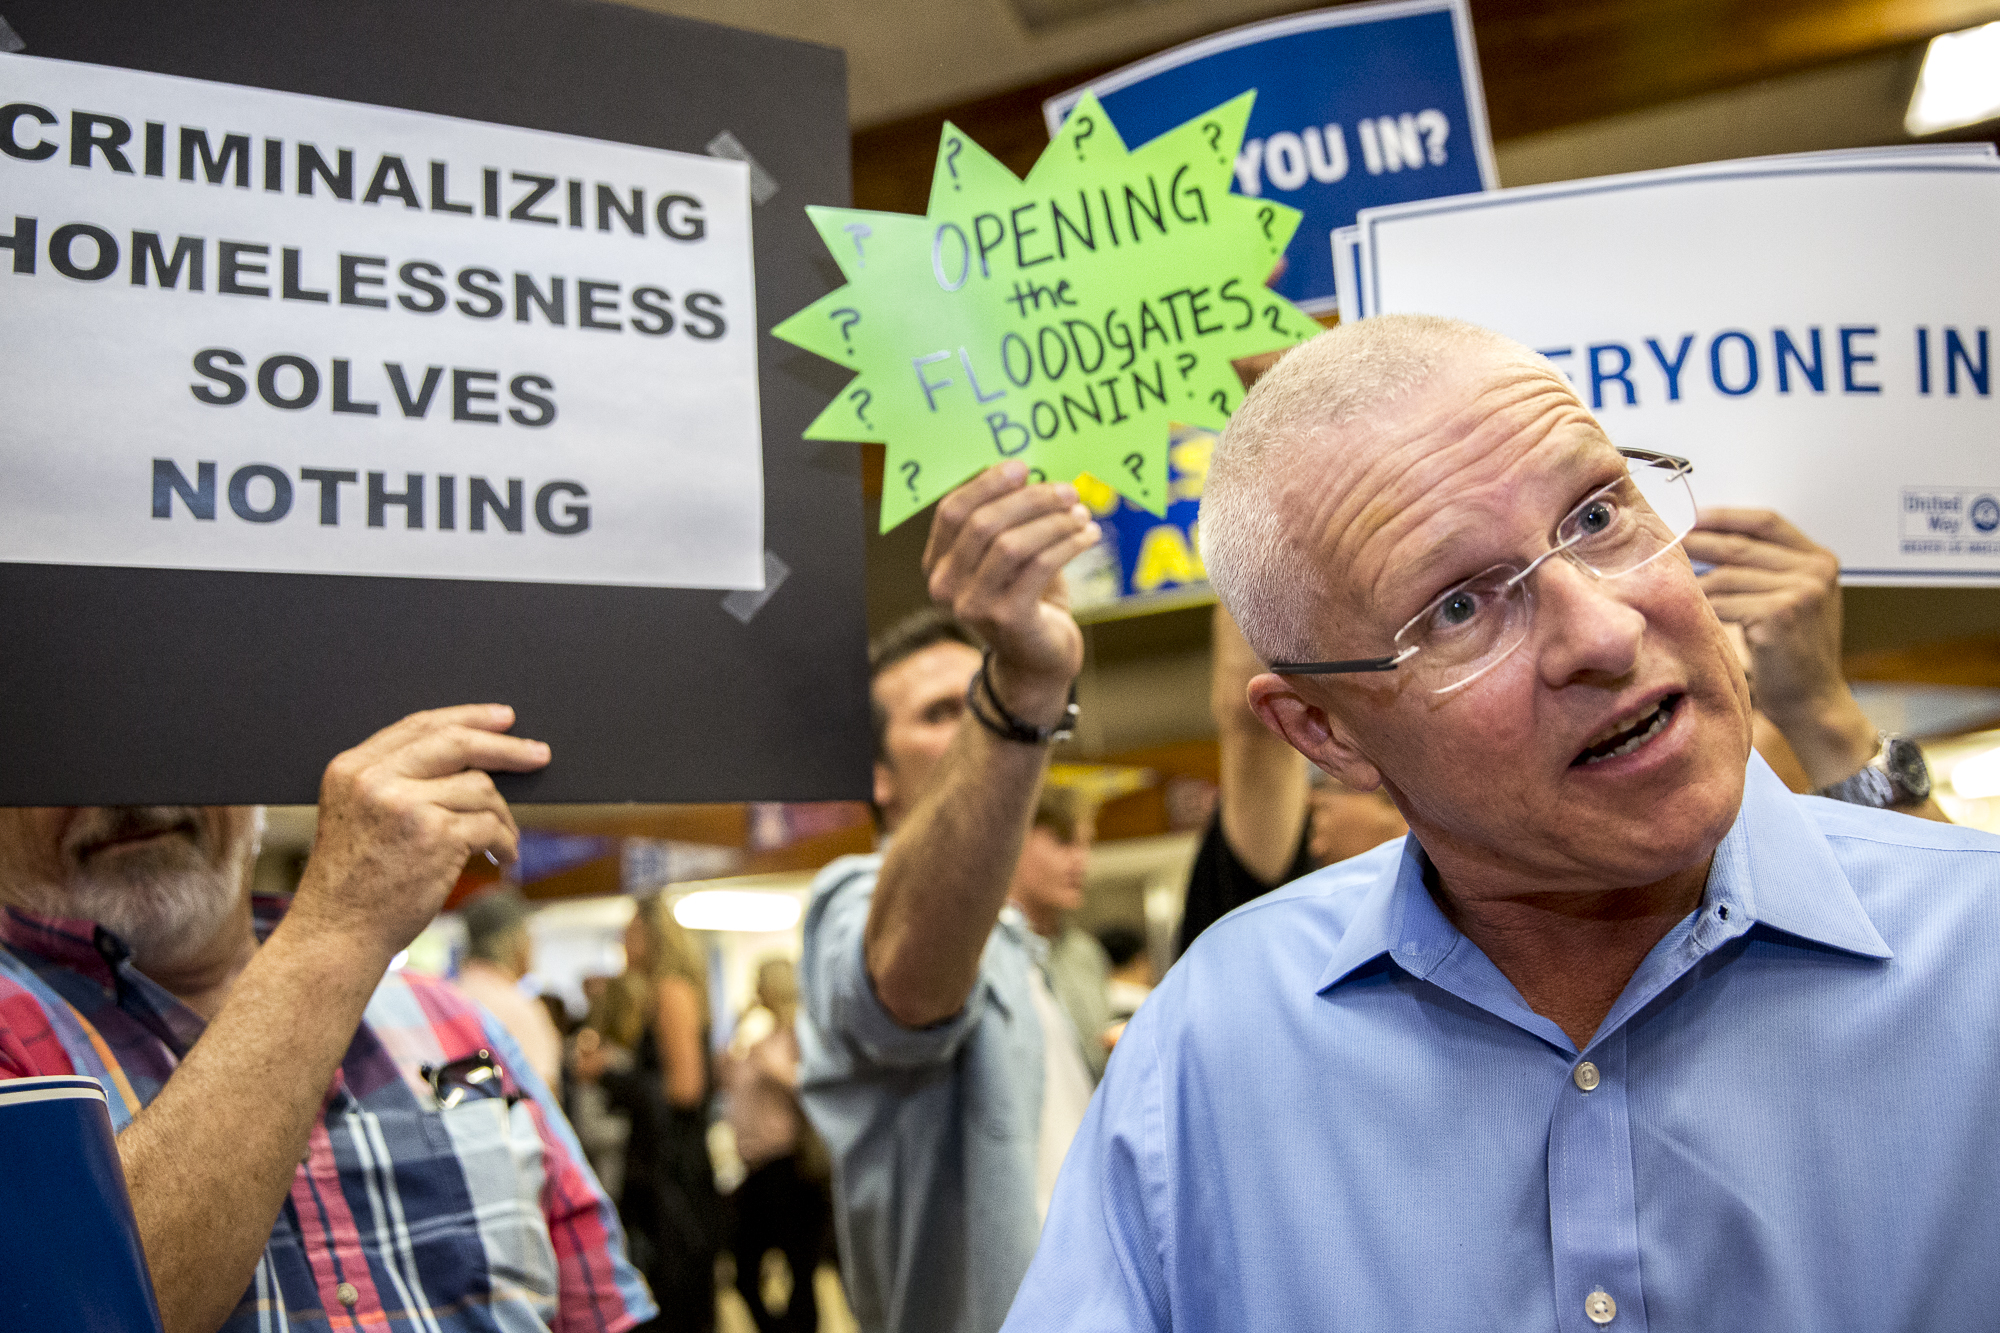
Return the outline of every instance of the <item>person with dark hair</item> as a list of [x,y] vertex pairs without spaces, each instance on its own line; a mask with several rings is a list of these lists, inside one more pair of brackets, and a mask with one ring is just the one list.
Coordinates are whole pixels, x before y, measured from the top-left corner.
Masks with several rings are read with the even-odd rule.
[[562,1086],[562,1036],[546,1006],[522,992],[519,985],[532,969],[533,944],[528,925],[528,910],[517,889],[496,887],[468,900],[458,911],[467,932],[467,955],[454,980],[459,989],[486,1008],[514,1037],[546,1086],[559,1091]]
[[1114,924],[1100,928],[1094,934],[1103,948],[1114,971],[1124,967],[1142,953],[1145,947],[1144,933],[1134,927],[1122,924]]
[[942,759],[964,710],[963,678],[969,679],[985,647],[975,634],[946,608],[931,606],[912,613],[872,640],[869,647],[870,683],[869,703],[874,745],[875,776],[870,805],[878,826],[886,831],[902,821],[920,794],[927,790],[932,772]]
[[1114,1023],[1122,1023],[1132,1016],[1158,982],[1144,933],[1131,925],[1115,924],[1098,929],[1096,936],[1110,963],[1106,989],[1111,1018]]
[[875,720],[874,804],[888,841],[879,855],[841,858],[820,872],[806,916],[799,1027],[803,1103],[832,1155],[836,1218],[850,1304],[864,1329],[988,1333],[998,1327],[1033,1252],[1051,1182],[1087,1103],[1091,1083],[1072,1024],[1055,998],[1026,920],[1005,910],[1053,741],[1068,734],[1083,638],[1066,605],[1061,568],[1099,535],[1070,484],[1029,483],[1027,468],[1012,461],[987,470],[940,501],[923,562],[940,608],[885,633],[871,652],[871,699]]

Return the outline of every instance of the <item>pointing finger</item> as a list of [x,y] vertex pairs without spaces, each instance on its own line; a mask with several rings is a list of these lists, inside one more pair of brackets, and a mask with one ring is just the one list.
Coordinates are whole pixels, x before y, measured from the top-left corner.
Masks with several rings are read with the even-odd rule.
[[387,758],[395,772],[402,776],[414,778],[437,778],[468,769],[527,772],[543,768],[552,758],[550,749],[544,742],[465,727],[455,727],[418,736]]
[[454,726],[467,727],[490,732],[505,732],[515,724],[515,711],[505,704],[470,704],[420,711],[409,715],[375,733],[353,749],[352,753],[368,757],[377,757],[394,752],[426,733]]

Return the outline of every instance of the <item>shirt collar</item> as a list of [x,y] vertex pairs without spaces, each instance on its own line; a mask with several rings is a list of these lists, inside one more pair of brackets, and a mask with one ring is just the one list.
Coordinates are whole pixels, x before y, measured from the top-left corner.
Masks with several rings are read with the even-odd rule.
[[1368,890],[1365,898],[1343,933],[1315,987],[1321,992],[1341,983],[1386,955],[1411,974],[1423,978],[1465,939],[1437,908],[1423,882],[1428,859],[1413,833],[1404,839],[1402,853]]
[[[10,906],[0,910],[0,945],[70,969],[104,986],[114,980],[113,967],[130,956],[130,950],[116,934],[91,920],[41,915]],[[267,938],[289,907],[289,897],[252,895],[253,928],[260,943]]]
[[1800,799],[1788,790],[1760,756],[1753,753],[1747,774],[1745,798],[1737,819],[1717,851],[1703,903],[1705,916],[1717,915],[1708,909],[1729,905],[1732,916],[1739,906],[1746,921],[1807,941],[1863,957],[1886,959],[1895,956],[1868,916],[1843,868]]
[[[122,942],[91,920],[45,916],[11,906],[0,911],[0,944],[15,952],[28,954],[74,971],[100,985],[108,985],[113,981],[112,963],[127,952]],[[101,952],[100,937],[111,952]]]
[[[1858,956],[1885,959],[1894,956],[1865,912],[1852,885],[1817,827],[1761,757],[1753,753],[1748,765],[1744,797],[1736,819],[1717,850],[1690,939],[1699,954],[1758,926]],[[1402,856],[1371,886],[1316,982],[1316,991],[1332,989],[1385,955],[1416,978],[1427,978],[1454,950],[1470,944],[1437,906],[1423,882],[1428,859],[1413,834],[1405,839]]]
[[1003,905],[997,921],[1002,930],[1027,952],[1031,960],[1039,967],[1046,969],[1050,954],[1050,942],[1032,928],[1023,912],[1012,902]]

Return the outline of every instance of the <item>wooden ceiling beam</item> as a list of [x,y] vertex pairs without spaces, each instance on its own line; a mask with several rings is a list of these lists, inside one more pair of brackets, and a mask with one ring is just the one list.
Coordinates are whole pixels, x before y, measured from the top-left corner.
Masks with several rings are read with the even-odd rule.
[[1999,0],[1635,0],[1471,0],[1493,136],[1500,140],[1708,93],[1927,40],[1933,36],[2000,18]]

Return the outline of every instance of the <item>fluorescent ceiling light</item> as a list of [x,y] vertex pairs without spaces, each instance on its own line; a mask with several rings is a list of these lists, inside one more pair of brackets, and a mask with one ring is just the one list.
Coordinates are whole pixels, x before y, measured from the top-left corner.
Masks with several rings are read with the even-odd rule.
[[1931,41],[1906,115],[1905,128],[1911,136],[1924,136],[2000,117],[2000,20],[1974,28],[1939,36]]
[[2000,796],[2000,748],[1995,748],[1972,756],[1956,764],[1951,771],[1950,784],[1956,794],[1962,798],[1972,800]]
[[675,920],[686,929],[754,933],[768,933],[788,930],[796,925],[801,915],[801,905],[796,897],[786,893],[737,890],[705,890],[690,893],[676,901],[673,909]]

